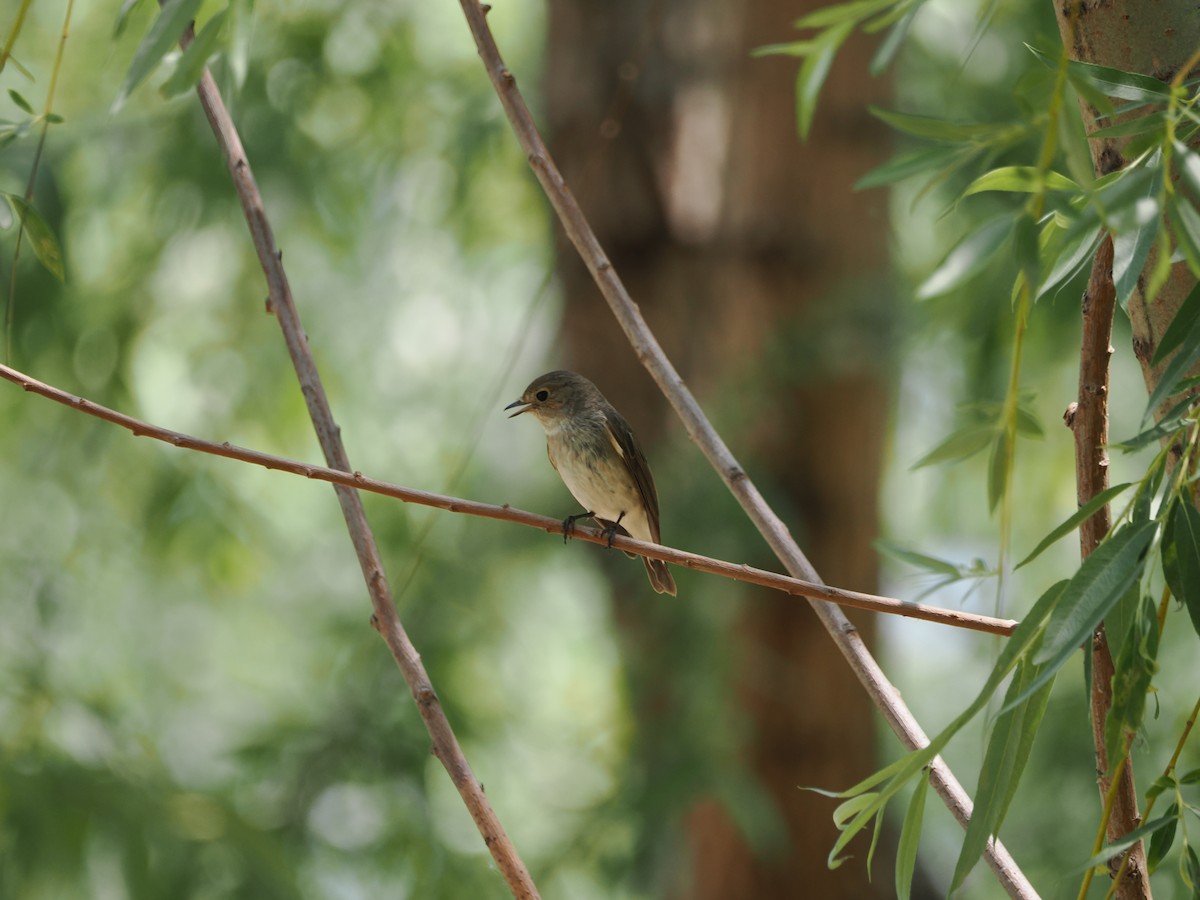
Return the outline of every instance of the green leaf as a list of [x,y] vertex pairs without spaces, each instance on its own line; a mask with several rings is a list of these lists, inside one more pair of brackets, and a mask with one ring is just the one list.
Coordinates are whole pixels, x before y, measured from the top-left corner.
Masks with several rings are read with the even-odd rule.
[[944,294],[962,285],[981,272],[994,257],[1008,239],[1014,225],[1012,216],[1005,215],[987,222],[968,234],[950,251],[942,262],[918,287],[915,295],[918,299],[925,300]]
[[812,53],[814,48],[814,40],[804,40],[765,45],[751,50],[751,56],[757,58],[775,55],[802,58]]
[[[1180,349],[1163,369],[1148,400],[1146,409],[1143,415],[1143,422],[1147,421],[1164,400],[1176,391],[1178,382],[1193,366],[1200,357],[1200,317],[1194,317],[1182,338],[1178,338],[1178,332],[1172,336],[1171,329],[1175,324],[1168,328],[1163,340],[1170,336],[1172,341],[1179,340]],[[1200,288],[1196,288],[1186,299],[1177,316],[1192,303],[1192,298]],[[1194,312],[1188,308],[1188,317],[1194,316]]]
[[1131,520],[1135,522],[1148,521],[1153,501],[1158,494],[1165,479],[1167,454],[1158,454],[1151,462],[1143,478],[1140,486],[1135,496],[1131,516]]
[[[1071,60],[1068,66],[1068,73],[1072,83],[1096,90],[1109,97],[1142,103],[1166,103],[1170,98],[1170,86],[1149,76],[1108,67]],[[1046,53],[1026,44],[1036,57],[1052,68],[1057,68],[1059,55]]]
[[176,68],[160,89],[160,93],[165,99],[169,99],[193,89],[199,81],[209,60],[219,50],[225,33],[224,26],[229,9],[225,9],[213,16],[184,52]]
[[934,146],[899,154],[861,177],[854,185],[854,190],[861,190],[894,184],[907,178],[924,172],[940,170],[943,166],[960,153],[961,149],[956,147]]
[[1124,525],[1109,535],[1087,558],[1069,581],[1063,596],[1047,623],[1044,643],[1035,655],[1034,663],[1046,665],[1051,672],[1056,671],[1090,635],[1111,608],[1141,574],[1145,561],[1145,552],[1158,528],[1156,520]]
[[1018,434],[1031,438],[1043,438],[1045,433],[1036,413],[1029,407],[1019,403],[1016,409],[1016,430]]
[[921,833],[923,816],[929,784],[928,777],[918,779],[903,822],[898,844],[895,868],[895,885],[897,900],[910,900],[912,883]]
[[[1196,397],[1186,396],[1179,401],[1152,426],[1129,439],[1118,443],[1110,443],[1110,448],[1121,449],[1127,453],[1134,452],[1152,443],[1159,442],[1192,425],[1195,419],[1192,407],[1196,401]],[[1181,387],[1188,384],[1194,379],[1186,379],[1180,383]]]
[[35,255],[45,269],[61,281],[65,281],[62,252],[58,241],[52,230],[37,210],[20,195],[8,193],[0,193],[20,219]]
[[1153,110],[1143,115],[1089,132],[1088,139],[1114,138],[1165,131],[1166,117],[1164,112],[1160,110]]
[[145,78],[168,52],[176,45],[201,4],[202,0],[166,0],[149,31],[138,47],[125,78],[110,109],[114,113],[119,110],[132,92]]
[[920,138],[951,143],[975,142],[995,135],[1006,126],[989,123],[974,123],[954,122],[933,117],[905,114],[870,106],[869,112],[900,132]]
[[1194,896],[1200,892],[1200,862],[1193,848],[1186,843],[1180,861],[1180,871],[1182,879]]
[[1026,212],[1017,218],[1013,232],[1013,244],[1015,261],[1030,290],[1031,296],[1038,296],[1040,268],[1039,238],[1037,224],[1032,216]]
[[1155,245],[1156,258],[1148,274],[1146,290],[1147,301],[1153,302],[1170,277],[1172,266],[1172,252],[1169,232],[1164,223],[1160,223]]
[[1198,283],[1183,301],[1160,341],[1152,360],[1152,365],[1156,366],[1164,360],[1173,350],[1187,342],[1190,338],[1194,340],[1198,333],[1193,334],[1200,317],[1200,283]]
[[1161,154],[1155,153],[1149,155],[1144,161],[1131,163],[1132,168],[1128,167],[1098,179],[1093,184],[1091,195],[1093,204],[1100,212],[1106,222],[1113,223],[1117,230],[1122,230],[1125,225],[1119,218],[1119,214],[1126,210],[1134,211],[1129,221],[1133,223],[1145,221],[1145,214],[1134,209],[1144,198],[1156,196],[1160,187],[1159,176],[1161,172]]
[[1033,166],[1007,166],[987,172],[976,179],[962,192],[962,198],[985,191],[993,191],[1039,193],[1049,190],[1069,191],[1076,193],[1082,193],[1080,186],[1071,179],[1051,170],[1044,172]]
[[227,59],[236,84],[239,88],[244,85],[248,71],[248,65],[254,27],[254,0],[232,0],[229,8],[232,14],[231,33],[227,55]]
[[997,430],[994,424],[972,424],[957,429],[944,439],[911,467],[913,470],[940,463],[966,459],[978,453],[990,445]]
[[820,92],[838,50],[854,28],[854,22],[850,21],[828,28],[813,40],[813,52],[807,55],[797,76],[796,97],[798,130],[802,140],[806,139],[810,130]]
[[31,115],[35,114],[33,107],[20,93],[13,89],[9,89],[8,93],[13,102],[22,110]]
[[1194,198],[1200,198],[1200,155],[1181,142],[1177,140],[1173,144],[1173,149],[1176,156],[1177,163],[1182,179],[1190,188],[1193,193]]
[[989,511],[994,511],[1000,499],[1006,490],[1008,477],[1010,470],[1009,461],[1014,450],[1007,431],[1002,428],[996,435],[989,462],[988,495]]
[[1200,278],[1200,214],[1186,198],[1181,198],[1178,194],[1174,194],[1168,198],[1167,207],[1168,218],[1172,225],[1176,240],[1185,257],[1189,268],[1195,277]]
[[1112,703],[1105,720],[1105,743],[1110,770],[1125,754],[1127,736],[1136,733],[1143,723],[1146,698],[1153,676],[1158,671],[1156,662],[1159,643],[1159,633],[1156,608],[1148,598],[1142,597],[1116,660],[1112,686]]
[[1174,790],[1178,783],[1174,777],[1169,775],[1160,775],[1147,790],[1146,797],[1148,803],[1152,802],[1166,790]]
[[1184,498],[1177,500],[1165,526],[1162,547],[1162,562],[1165,579],[1173,594],[1187,609],[1195,630],[1200,634],[1200,511]]
[[1062,242],[1051,241],[1043,248],[1042,259],[1042,275],[1039,287],[1034,298],[1039,299],[1069,281],[1084,268],[1090,264],[1102,237],[1101,226],[1098,224],[1073,236],[1069,231],[1062,233]]
[[819,29],[835,26],[853,25],[862,20],[891,5],[895,0],[851,0],[851,2],[821,7],[794,21],[794,26],[798,29]]
[[1139,202],[1140,223],[1131,230],[1113,233],[1113,259],[1112,272],[1118,303],[1127,313],[1129,299],[1136,288],[1155,238],[1158,226],[1158,203],[1156,199],[1148,197]]
[[1167,814],[1142,825],[1115,841],[1107,845],[1098,853],[1080,867],[1081,871],[1105,865],[1111,859],[1123,853],[1139,841],[1178,821],[1177,816]]
[[123,0],[115,21],[113,35],[114,39],[120,37],[123,33],[132,12],[141,4],[142,0]]
[[1132,486],[1133,482],[1127,482],[1109,488],[1098,494],[1043,538],[1033,551],[1014,568],[1019,569],[1034,560],[1049,547],[1068,534],[1076,530],[1080,524],[1087,520],[1106,504]]
[[[871,75],[877,77],[883,73],[891,63],[903,44],[909,29],[919,7],[919,3],[904,14],[899,20],[892,23],[889,31],[872,58],[869,69]],[[875,23],[871,23],[866,30],[871,32]]]
[[1191,784],[1200,783],[1200,768],[1190,771],[1179,778],[1179,784]]
[[[950,893],[954,893],[977,863],[990,837],[998,833],[1014,796],[1048,703],[1053,683],[1052,678],[1020,704],[1009,706],[995,721],[980,772],[974,807],[953,876]],[[1006,694],[1007,701],[1021,694],[1040,673],[1026,656],[1020,663]]]
[[960,567],[948,561],[916,552],[880,539],[873,542],[877,550],[895,559],[925,570],[957,578],[963,575]]
[[1174,841],[1178,823],[1178,806],[1173,802],[1163,817],[1173,819],[1164,826],[1155,831],[1149,845],[1147,852],[1147,864],[1151,874],[1155,870],[1169,851]]

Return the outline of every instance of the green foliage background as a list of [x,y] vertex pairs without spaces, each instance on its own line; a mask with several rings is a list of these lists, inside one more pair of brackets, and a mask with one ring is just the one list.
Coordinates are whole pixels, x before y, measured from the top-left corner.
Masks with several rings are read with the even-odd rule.
[[[0,391],[0,897],[507,896],[473,827],[436,760],[398,673],[373,631],[354,556],[328,487],[147,442],[4,386]],[[214,64],[265,196],[286,267],[355,467],[409,485],[553,512],[566,500],[542,456],[540,435],[502,419],[499,408],[552,362],[556,318],[548,218],[453,3],[236,2],[225,19],[227,50]],[[730,617],[718,585],[683,574],[672,654],[694,677],[659,737],[633,734],[629,707],[638,661],[619,659],[604,578],[638,578],[576,544],[566,550],[536,533],[366,498],[408,626],[479,777],[547,897],[651,896],[676,848],[669,816],[698,791],[718,789],[757,841],[770,842],[753,786],[731,763],[736,722],[715,721]],[[141,3],[114,36],[115,10],[80,4],[71,29],[33,204],[62,241],[66,280],[57,282],[26,247],[13,270],[14,227],[2,233],[4,294],[13,311],[11,364],[41,379],[170,428],[303,459],[320,458],[227,176],[194,96],[161,97],[169,72],[157,69],[117,112],[109,112],[155,10]],[[1012,260],[998,256],[954,290],[911,306],[883,509],[889,532],[909,547],[963,564],[995,565],[997,537],[986,499],[986,461],[910,470],[958,422],[956,404],[1003,400],[1011,335]],[[1029,114],[1050,73],[1020,45],[1058,46],[1046,3],[994,3],[984,32],[970,4],[928,3],[897,66],[897,109],[996,122]],[[1082,670],[1073,664],[1060,677],[1003,836],[1034,882],[1065,896],[1090,852],[1097,806]],[[1070,433],[1056,422],[1075,392],[1079,278],[1035,307],[1023,380],[1045,437],[1019,445],[1015,494],[1015,552],[1021,557],[1075,508]],[[999,651],[988,639],[917,623],[887,622],[882,653],[889,672],[932,734],[970,703]],[[909,181],[894,189],[896,275],[917,287],[957,238],[1000,210],[994,194],[947,206],[972,178],[965,170],[920,196]],[[681,437],[660,480],[669,532],[683,546],[740,560],[754,540]],[[1176,681],[1196,652],[1191,629],[1172,628],[1158,657],[1165,673],[1133,761],[1150,776],[1163,765],[1195,688]],[[27,18],[11,60],[0,82],[41,110],[65,10],[39,2]],[[543,7],[521,0],[488,17],[509,64],[529,93],[538,73]],[[1047,586],[1079,566],[1070,538],[1009,581],[1003,614],[1021,617]],[[1113,436],[1135,433],[1146,396],[1119,326]],[[947,881],[963,835],[932,802],[920,855],[935,878]],[[0,191],[21,195],[38,146],[35,129],[0,147]],[[970,787],[982,754],[983,728],[959,735],[945,754]],[[993,581],[967,594],[959,581],[933,592],[929,601],[993,612]],[[679,783],[644,784],[637,762],[644,751],[679,754]],[[910,598],[926,585],[894,562],[888,592]],[[1064,133],[1062,169],[1086,165],[1081,134]],[[1113,483],[1140,477],[1146,458],[1114,456]],[[717,427],[737,422],[738,397],[710,398]],[[977,870],[965,895],[996,896],[991,876]],[[18,98],[2,96],[0,119],[28,120]],[[1037,144],[1033,133],[1009,148],[1016,161]],[[881,735],[881,756],[900,756],[893,738]],[[222,7],[204,4],[201,25]]]

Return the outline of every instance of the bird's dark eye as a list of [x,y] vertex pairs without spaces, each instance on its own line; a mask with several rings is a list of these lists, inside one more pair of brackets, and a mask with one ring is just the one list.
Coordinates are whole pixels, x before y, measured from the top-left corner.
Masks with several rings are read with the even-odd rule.
[[543,389],[538,391],[535,396],[538,401],[545,401],[548,399],[549,393],[547,390]]

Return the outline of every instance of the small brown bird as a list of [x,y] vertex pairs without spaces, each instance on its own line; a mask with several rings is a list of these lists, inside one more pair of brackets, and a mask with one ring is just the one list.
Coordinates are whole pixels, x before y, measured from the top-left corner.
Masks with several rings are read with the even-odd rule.
[[[660,538],[658,498],[649,466],[628,423],[589,380],[573,372],[559,370],[542,375],[528,386],[520,399],[504,408],[518,408],[509,418],[528,412],[534,414],[546,433],[548,458],[573,496],[588,512],[568,517],[563,522],[564,539],[577,519],[591,517],[600,524],[611,541],[616,533],[659,544]],[[665,562],[642,557],[654,590],[676,596],[676,586]]]

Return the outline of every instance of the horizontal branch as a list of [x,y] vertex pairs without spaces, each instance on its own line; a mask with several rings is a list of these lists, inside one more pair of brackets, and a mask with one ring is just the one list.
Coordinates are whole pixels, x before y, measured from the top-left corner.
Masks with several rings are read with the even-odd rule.
[[[561,533],[562,521],[503,505],[497,505],[447,496],[402,486],[361,475],[297,461],[267,453],[209,441],[139,420],[42,382],[9,367],[0,364],[0,376],[26,390],[130,430],[136,436],[149,437],[185,449],[228,458],[302,476],[457,513],[513,522],[556,534]],[[612,547],[703,572],[778,590],[788,594],[881,613],[904,616],[1008,637],[1016,627],[1016,621],[927,606],[885,597],[831,587],[627,537],[615,535]],[[579,539],[598,544],[608,544],[608,537],[597,529],[578,528],[572,533]]]

